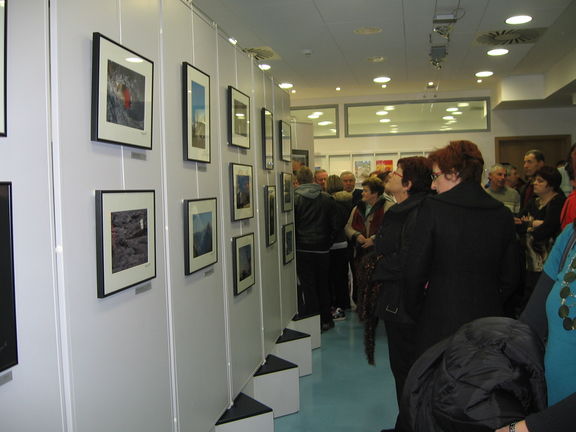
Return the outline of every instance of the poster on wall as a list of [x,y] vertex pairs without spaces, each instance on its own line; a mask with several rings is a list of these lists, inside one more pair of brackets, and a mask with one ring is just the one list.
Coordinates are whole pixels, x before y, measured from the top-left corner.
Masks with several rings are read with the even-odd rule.
[[253,167],[249,165],[230,163],[230,171],[232,219],[234,221],[251,218],[254,216],[253,176]]
[[359,183],[361,183],[368,178],[371,171],[371,160],[359,160],[354,162],[354,166],[356,181]]
[[152,149],[152,108],[153,86],[153,62],[131,50],[120,45],[96,31],[93,35],[92,87],[92,104],[91,139],[95,141],[101,141],[147,149]]
[[228,86],[228,142],[230,145],[248,149],[250,148],[250,97],[241,92],[232,86]]
[[268,185],[264,187],[264,192],[265,218],[266,240],[266,246],[270,246],[277,242],[276,225],[276,186],[272,185]]
[[0,136],[7,136],[7,115],[6,78],[6,68],[7,26],[6,11],[9,0],[0,2],[0,81]]
[[282,198],[282,212],[290,212],[293,208],[293,183],[292,174],[283,172],[280,175],[281,188]]
[[265,169],[270,170],[274,169],[274,144],[273,139],[274,135],[273,131],[274,127],[273,114],[268,110],[263,107],[261,111],[262,133],[263,161]]
[[186,62],[182,63],[182,74],[183,88],[182,92],[183,102],[183,122],[184,156],[185,160],[209,163],[211,156],[210,111],[210,76]]
[[155,205],[155,190],[133,190],[115,191],[97,190],[96,195],[96,234],[97,256],[97,292],[99,298],[103,298],[156,277]]
[[290,162],[291,160],[292,151],[291,128],[290,124],[284,121],[279,121],[280,150],[280,157],[282,161]]
[[188,275],[216,263],[218,259],[217,210],[217,198],[208,198],[204,199],[184,200],[184,217],[185,223],[184,227],[185,241],[185,274]]
[[394,171],[393,165],[393,160],[389,159],[391,160],[376,160],[376,170],[379,171],[383,172],[388,171]]
[[254,234],[250,233],[242,236],[234,237],[233,240],[233,254],[234,286],[234,295],[238,295],[240,294],[255,284],[255,262],[254,239]]
[[294,223],[290,223],[282,226],[283,246],[283,264],[285,265],[293,261],[294,257]]
[[12,227],[12,198],[11,193],[12,185],[8,182],[1,182],[0,185],[0,372],[18,364],[17,339],[16,317],[15,308],[14,275],[13,242]]

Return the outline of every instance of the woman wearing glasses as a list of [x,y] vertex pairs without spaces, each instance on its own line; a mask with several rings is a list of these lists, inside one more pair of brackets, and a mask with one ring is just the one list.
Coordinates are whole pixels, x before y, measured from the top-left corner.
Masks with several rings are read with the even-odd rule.
[[437,190],[437,195],[429,197],[422,204],[408,248],[404,273],[406,310],[416,323],[416,356],[443,339],[451,335],[462,325],[480,317],[503,315],[503,302],[519,285],[521,264],[513,217],[509,210],[486,193],[480,185],[484,162],[478,147],[470,141],[452,141],[449,145],[430,154],[429,159],[432,163],[432,189]]

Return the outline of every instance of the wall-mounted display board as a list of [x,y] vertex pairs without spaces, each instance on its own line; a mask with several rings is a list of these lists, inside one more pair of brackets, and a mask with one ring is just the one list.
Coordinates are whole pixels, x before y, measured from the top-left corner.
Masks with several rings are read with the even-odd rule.
[[7,136],[7,110],[6,85],[7,81],[6,76],[6,58],[7,36],[7,23],[6,14],[9,1],[5,0],[0,5],[0,136]]
[[262,132],[263,163],[265,169],[270,170],[274,169],[274,144],[273,140],[274,134],[273,130],[274,128],[273,113],[266,109],[267,108],[262,108],[261,112]]
[[102,298],[113,294],[156,277],[155,203],[155,190],[137,190],[111,191],[97,190],[96,195],[96,233],[97,255],[97,279],[98,297]]
[[210,112],[211,112],[210,101],[210,76],[186,62],[182,63],[182,71],[183,129],[184,159],[192,161],[205,162],[209,163],[211,158]]
[[184,200],[184,219],[185,223],[184,227],[185,241],[185,274],[188,275],[217,262],[218,258],[218,243],[217,198],[209,198],[205,199]]
[[279,121],[280,151],[280,155],[282,161],[291,162],[292,147],[291,132],[291,128],[290,124],[284,121]]
[[93,34],[92,87],[92,110],[91,139],[95,141],[102,141],[148,149],[152,149],[152,124],[153,72],[153,62],[104,36],[97,32]]
[[283,262],[285,265],[291,262],[294,258],[295,253],[294,252],[294,223],[290,223],[282,226],[283,246]]
[[232,220],[234,221],[251,218],[254,216],[253,174],[253,167],[249,165],[230,163],[230,180]]
[[241,92],[232,86],[228,86],[228,144],[246,149],[250,148],[250,97]]
[[12,187],[11,183],[3,182],[0,185],[0,372],[18,364],[17,341],[15,306],[14,283],[13,245],[12,226],[12,200],[11,191]]
[[255,284],[255,261],[254,238],[254,234],[250,233],[242,236],[234,237],[232,251],[233,249],[234,290],[234,295],[239,295],[250,287]]
[[293,208],[293,183],[292,174],[283,172],[280,175],[282,198],[282,211],[285,212],[291,211]]
[[264,195],[265,217],[266,241],[266,246],[270,246],[277,242],[276,221],[276,186],[270,185],[264,186]]

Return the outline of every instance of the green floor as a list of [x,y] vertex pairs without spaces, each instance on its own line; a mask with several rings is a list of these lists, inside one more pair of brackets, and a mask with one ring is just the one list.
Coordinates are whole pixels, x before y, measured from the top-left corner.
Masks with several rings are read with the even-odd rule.
[[393,428],[397,413],[397,405],[395,396],[394,383],[389,367],[386,339],[383,325],[379,325],[376,346],[376,366],[370,366],[366,361],[363,344],[363,326],[358,320],[354,312],[349,312],[347,320],[336,322],[336,328],[322,334],[322,346],[312,352],[313,371],[311,375],[300,378],[300,412],[275,419],[275,432],[378,432],[384,428]]

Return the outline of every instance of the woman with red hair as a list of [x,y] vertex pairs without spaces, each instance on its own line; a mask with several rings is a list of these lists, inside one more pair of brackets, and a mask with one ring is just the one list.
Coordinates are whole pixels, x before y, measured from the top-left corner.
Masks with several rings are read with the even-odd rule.
[[504,205],[487,194],[480,184],[484,163],[482,155],[477,146],[469,141],[452,141],[449,145],[430,154],[429,159],[432,163],[432,189],[436,190],[437,195],[426,198],[419,212],[414,231],[410,239],[405,261],[405,305],[416,324],[416,355],[420,354],[433,345],[452,334],[462,325],[480,317],[503,315],[503,306],[506,299],[518,288],[522,263],[516,238],[513,216]]

